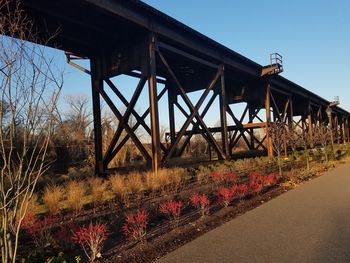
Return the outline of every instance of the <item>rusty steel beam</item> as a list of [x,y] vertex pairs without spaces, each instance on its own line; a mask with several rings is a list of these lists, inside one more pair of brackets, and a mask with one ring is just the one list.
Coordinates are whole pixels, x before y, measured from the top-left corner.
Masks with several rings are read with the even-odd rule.
[[92,95],[93,117],[94,133],[95,155],[95,174],[102,175],[104,174],[105,170],[103,163],[102,135],[101,118],[100,90],[104,89],[103,88],[103,81],[101,75],[100,69],[101,65],[98,58],[90,59],[90,65],[92,73],[91,76]]
[[[127,133],[123,139],[114,150],[112,154],[112,155],[120,151],[127,141],[128,141],[130,137],[129,133],[128,135]],[[164,95],[167,89],[165,86],[162,91],[158,94],[157,99],[158,102]],[[141,119],[143,119],[144,120],[148,115],[150,111],[150,108],[149,108],[141,115]],[[141,122],[138,122],[133,126],[132,131],[133,132],[135,132],[141,124],[139,123]]]
[[266,95],[265,100],[266,120],[266,146],[269,158],[270,156],[271,158],[274,154],[273,149],[272,140],[270,132],[271,114],[271,113],[270,95],[271,95],[270,85],[269,80],[266,86],[266,92],[265,90]]
[[221,128],[222,148],[225,155],[225,159],[229,159],[230,158],[228,140],[227,116],[227,101],[225,85],[225,72],[224,67],[222,64],[221,75],[221,79],[220,94],[219,98],[220,108],[220,118]]
[[180,130],[179,135],[176,139],[174,144],[170,146],[168,151],[163,158],[163,162],[167,162],[173,155],[180,140],[187,128],[193,119],[196,118],[199,123],[206,132],[211,144],[214,146],[220,158],[224,158],[224,154],[211,134],[204,122],[200,117],[198,113],[198,109],[200,108],[208,94],[212,90],[218,79],[221,73],[221,68],[219,68],[214,77],[207,87],[195,106],[191,102],[181,84],[175,75],[162,53],[158,49],[158,54],[167,70],[168,73],[173,82],[176,84],[177,88],[180,92],[180,96],[182,97],[184,101],[191,111],[189,118],[185,122],[183,126]]
[[152,169],[156,175],[160,164],[161,155],[160,157],[160,136],[159,125],[158,102],[157,97],[156,64],[156,38],[155,34],[151,34],[149,39],[148,56],[149,61],[148,62],[148,75],[149,97],[150,112],[151,132],[151,147],[152,159],[151,157],[152,165]]
[[[122,122],[128,122],[130,115],[135,112],[134,108],[137,101],[138,100],[141,93],[146,82],[146,78],[142,77],[139,82],[133,95],[129,103],[128,103],[124,105],[128,107],[127,108],[123,116],[123,118]],[[108,164],[115,156],[116,155],[111,155],[116,144],[120,138],[121,134],[122,136],[123,128],[121,122],[119,122],[118,125],[117,129],[106,151],[104,159],[106,164]]]

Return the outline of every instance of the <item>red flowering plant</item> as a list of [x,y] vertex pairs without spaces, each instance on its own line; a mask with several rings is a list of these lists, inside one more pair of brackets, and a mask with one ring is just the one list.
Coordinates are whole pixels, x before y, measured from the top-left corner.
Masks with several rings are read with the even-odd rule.
[[233,184],[237,183],[238,179],[238,175],[237,173],[233,171],[230,171],[223,174],[223,175],[225,182],[227,186],[231,186]]
[[217,200],[218,204],[222,205],[224,207],[228,207],[231,202],[232,202],[235,197],[235,192],[230,188],[220,188],[217,192]]
[[209,174],[209,176],[214,183],[218,183],[218,184],[224,181],[224,177],[223,173],[217,172],[213,172]]
[[149,220],[149,214],[148,212],[143,210],[139,210],[136,214],[130,214],[126,216],[126,219],[122,229],[124,235],[128,240],[141,241],[146,235],[146,231]]
[[107,228],[106,224],[99,223],[95,224],[90,223],[88,226],[84,226],[79,228],[78,230],[73,232],[73,234],[71,238],[73,242],[79,245],[83,250],[90,262],[92,262],[96,259],[101,257],[101,252],[104,242],[108,239],[108,235]]
[[46,216],[41,219],[41,220],[37,217],[32,214],[33,213],[28,213],[24,219],[21,228],[25,230],[28,233],[36,247],[41,248],[47,247],[51,245],[53,241],[52,230],[53,225],[57,223],[58,221],[57,217],[51,216]]
[[175,222],[176,226],[177,226],[181,215],[181,211],[183,207],[183,203],[181,201],[177,201],[171,200],[164,203],[159,206],[159,212],[164,215],[168,217],[170,221]]
[[255,195],[260,193],[263,189],[264,185],[264,177],[260,174],[256,172],[251,172],[249,175],[249,191],[251,195]]
[[201,215],[204,216],[208,214],[209,214],[209,209],[210,201],[207,196],[203,194],[204,195],[197,194],[193,194],[190,199],[192,206],[201,211]]
[[248,191],[248,186],[245,184],[240,184],[242,185],[238,185],[236,189],[237,196],[240,198],[244,198],[247,195]]
[[57,244],[64,250],[68,250],[72,248],[73,243],[69,241],[71,241],[72,232],[73,233],[79,229],[79,228],[74,222],[70,222],[59,226],[58,230],[55,232],[53,236]]
[[264,187],[270,187],[276,185],[278,180],[278,174],[274,173],[271,173],[265,176],[264,177]]

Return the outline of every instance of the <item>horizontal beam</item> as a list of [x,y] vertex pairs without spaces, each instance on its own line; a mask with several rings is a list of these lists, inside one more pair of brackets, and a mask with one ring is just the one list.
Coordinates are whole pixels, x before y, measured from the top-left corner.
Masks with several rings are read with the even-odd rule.
[[[266,126],[266,122],[262,122],[264,123],[252,123],[242,124],[242,126],[233,125],[229,126],[227,126],[228,131],[245,130],[254,129],[265,128]],[[209,131],[212,133],[217,133],[221,132],[222,128],[220,127],[208,127]],[[195,134],[200,134],[204,132],[205,131],[201,129],[197,129],[192,133]],[[184,136],[187,136],[191,134],[193,130],[187,130],[189,131],[185,131]],[[171,135],[167,131],[166,136]]]

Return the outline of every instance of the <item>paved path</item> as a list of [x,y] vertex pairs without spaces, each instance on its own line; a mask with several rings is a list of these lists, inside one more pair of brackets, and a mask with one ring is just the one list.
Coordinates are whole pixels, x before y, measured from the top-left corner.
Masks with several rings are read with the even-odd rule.
[[198,262],[279,262],[313,262],[317,263],[330,262],[350,262],[350,164],[346,164],[318,178],[304,184],[217,228],[209,232],[160,259],[160,263],[175,262],[184,263],[189,262],[193,263]]

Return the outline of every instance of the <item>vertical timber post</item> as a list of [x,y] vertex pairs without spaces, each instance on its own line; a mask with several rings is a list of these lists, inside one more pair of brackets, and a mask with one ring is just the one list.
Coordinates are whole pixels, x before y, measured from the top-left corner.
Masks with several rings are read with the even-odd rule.
[[94,129],[94,135],[95,157],[95,174],[99,175],[103,175],[104,171],[103,159],[102,142],[102,134],[101,117],[100,94],[100,90],[103,90],[103,80],[101,74],[101,59],[94,58],[90,60],[91,73],[92,93],[93,119]]
[[265,105],[266,115],[266,140],[268,156],[271,157],[275,154],[273,154],[273,149],[272,140],[270,132],[271,114],[270,95],[270,84],[268,81],[266,89]]
[[157,94],[156,71],[156,53],[155,55],[156,47],[156,37],[154,33],[151,33],[149,38],[148,45],[148,75],[149,97],[150,111],[151,133],[151,147],[152,167],[153,173],[157,174],[160,163],[160,137],[159,126],[158,105]]
[[225,80],[224,65],[221,65],[221,81],[220,94],[219,98],[220,104],[221,125],[221,130],[222,146],[225,157],[226,160],[230,158],[228,140],[227,115],[226,117],[227,107],[227,102],[225,86]]

